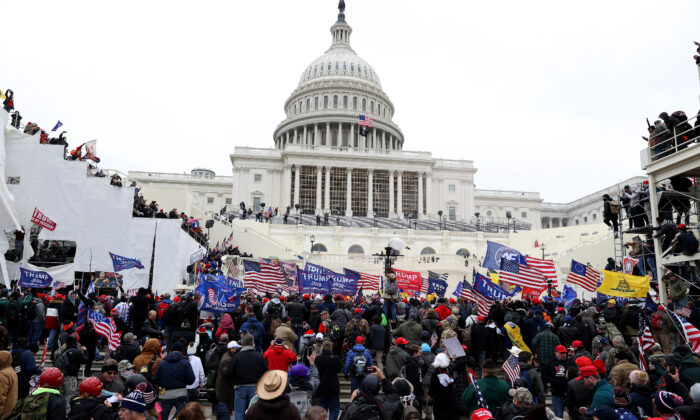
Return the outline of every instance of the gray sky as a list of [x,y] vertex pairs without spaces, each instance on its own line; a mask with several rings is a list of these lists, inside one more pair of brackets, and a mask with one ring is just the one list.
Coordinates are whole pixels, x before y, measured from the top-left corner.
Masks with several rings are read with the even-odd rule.
[[[484,1],[347,0],[346,20],[353,27],[352,48],[373,66],[396,109],[394,120],[405,134],[405,150],[431,151],[435,157],[474,160],[477,167],[476,188],[540,191],[545,201],[568,202],[633,175],[641,174],[638,151],[644,147],[645,118],[681,109],[691,116],[697,112],[699,87],[692,40],[700,40],[700,2],[694,1]],[[284,118],[283,103],[296,86],[303,69],[331,45],[330,27],[337,17],[337,0],[199,1],[124,1],[113,3],[86,1],[0,1],[4,39],[0,46],[0,89],[12,88],[24,123],[32,120],[48,130],[60,118],[73,146],[96,137],[104,168],[182,173],[196,166],[210,167],[223,176],[232,174],[229,156],[235,146],[273,147],[272,131]]]

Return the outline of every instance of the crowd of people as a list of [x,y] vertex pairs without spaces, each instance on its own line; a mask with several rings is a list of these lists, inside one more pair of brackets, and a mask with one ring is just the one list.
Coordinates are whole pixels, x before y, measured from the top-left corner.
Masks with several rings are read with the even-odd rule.
[[[577,300],[566,306],[548,299],[516,300],[494,303],[486,316],[478,315],[476,303],[459,298],[401,299],[390,286],[394,273],[387,272],[383,293],[350,298],[330,295],[260,295],[244,292],[235,311],[218,315],[200,312],[198,294],[158,295],[142,288],[133,296],[85,295],[78,290],[45,291],[0,289],[0,346],[7,351],[0,352],[0,415],[36,410],[51,419],[79,418],[112,419],[201,418],[201,400],[210,400],[213,415],[221,419],[424,419],[516,419],[557,419],[567,414],[569,419],[699,418],[700,412],[700,355],[691,351],[671,310],[682,314],[694,325],[700,328],[700,312],[692,300],[672,298],[668,306],[610,300],[599,303]],[[121,343],[111,352],[97,326],[80,304],[114,321]],[[656,343],[645,351],[636,341],[641,317],[650,326]],[[211,253],[203,262],[204,270],[215,274],[220,269],[221,253]],[[341,405],[341,376],[350,380],[350,401]],[[42,369],[34,359],[45,341],[49,368]],[[91,368],[96,359],[104,359],[98,373]],[[452,343],[456,340],[462,351],[457,354]]]

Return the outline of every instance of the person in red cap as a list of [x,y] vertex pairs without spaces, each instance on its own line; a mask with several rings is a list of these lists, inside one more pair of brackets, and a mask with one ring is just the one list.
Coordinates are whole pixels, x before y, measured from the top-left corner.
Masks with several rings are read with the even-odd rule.
[[669,343],[669,334],[672,327],[671,321],[663,305],[658,305],[655,313],[651,315],[650,323],[651,327],[651,331],[655,342],[660,344],[664,353],[668,354],[670,350]]
[[576,378],[577,381],[582,381],[585,387],[593,391],[592,401],[588,407],[584,406],[578,408],[578,412],[581,414],[588,414],[585,412],[604,406],[615,408],[614,395],[614,388],[606,380],[601,378],[596,367],[591,365],[592,366],[585,366],[580,369],[579,377]]
[[563,345],[559,344],[554,349],[554,356],[549,360],[542,362],[541,372],[542,380],[546,385],[549,384],[551,388],[552,402],[552,409],[557,417],[563,418],[566,397],[567,379],[566,373],[568,369],[576,366],[573,360],[568,357],[567,348]]
[[396,340],[396,345],[390,348],[385,361],[386,373],[387,378],[391,381],[401,375],[401,369],[404,367],[406,360],[409,356],[407,349],[407,347],[410,342],[403,337],[398,337]]
[[495,418],[489,410],[485,408],[481,408],[476,410],[471,414],[470,420],[495,420]]
[[584,346],[583,342],[579,340],[576,340],[572,341],[571,346],[574,350],[574,358],[582,357],[586,357],[590,359],[594,359],[590,353]]
[[373,361],[369,350],[364,347],[364,339],[361,335],[355,338],[355,344],[348,353],[346,358],[343,372],[346,378],[350,377],[351,383],[351,393],[360,386],[367,374],[367,368],[373,366]]

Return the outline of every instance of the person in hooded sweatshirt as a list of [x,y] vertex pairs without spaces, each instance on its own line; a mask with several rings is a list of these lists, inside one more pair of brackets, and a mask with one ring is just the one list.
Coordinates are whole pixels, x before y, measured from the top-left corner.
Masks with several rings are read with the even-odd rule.
[[[162,362],[161,353],[161,341],[155,338],[149,338],[144,344],[143,349],[140,355],[133,359],[133,363],[137,372],[144,373],[148,376],[148,374],[152,375],[156,372],[158,365]],[[150,372],[144,372],[144,370],[148,368],[153,362]]]
[[230,314],[224,313],[221,318],[219,325],[215,333],[216,342],[220,341],[221,334],[226,333],[230,337],[235,337],[235,329],[233,320]]
[[[362,336],[358,336],[356,339],[356,343],[348,353],[346,359],[344,369],[344,374],[346,378],[350,377],[351,383],[351,392],[359,388],[360,384],[365,377],[367,372],[367,368],[373,366],[370,351],[364,347],[364,340]],[[362,357],[364,357],[364,364],[363,362]]]
[[255,346],[255,350],[262,353],[263,345],[263,337],[265,333],[265,329],[262,323],[258,321],[251,305],[250,307],[246,307],[247,316],[247,320],[241,325],[240,332],[241,337],[247,333],[250,333],[254,338]]
[[301,420],[300,414],[297,408],[290,400],[288,395],[284,394],[288,381],[288,377],[286,371],[276,370],[269,370],[261,377],[256,386],[256,392],[259,399],[249,407],[245,415],[245,420],[267,420],[271,419],[288,420]]
[[14,368],[11,367],[12,357],[8,351],[0,351],[0,418],[11,412],[18,399],[18,378]]
[[280,337],[273,340],[269,348],[264,352],[263,356],[267,362],[270,370],[277,369],[287,372],[290,366],[297,361],[296,355],[288,347],[284,345],[284,340]]
[[312,354],[309,358],[310,363],[309,367],[302,363],[298,363],[290,368],[288,380],[288,390],[292,391],[301,390],[306,391],[310,402],[320,383],[319,371],[315,365],[316,354]]
[[168,418],[173,406],[176,410],[175,415],[184,407],[188,399],[187,386],[195,382],[196,378],[190,362],[184,354],[185,349],[181,340],[173,343],[172,348],[172,352],[168,354],[158,366],[152,381],[161,388],[159,397],[162,410],[162,418]]
[[[397,411],[401,409],[401,401],[398,393],[391,382],[388,380],[380,370],[374,368],[364,379],[359,388],[353,391],[351,397],[351,401],[345,409],[341,418],[343,420],[355,418],[364,418],[359,416],[360,412],[369,418],[370,414],[374,418],[378,418],[391,419]],[[384,394],[383,398],[379,397],[380,387]],[[435,419],[442,419],[440,416]]]

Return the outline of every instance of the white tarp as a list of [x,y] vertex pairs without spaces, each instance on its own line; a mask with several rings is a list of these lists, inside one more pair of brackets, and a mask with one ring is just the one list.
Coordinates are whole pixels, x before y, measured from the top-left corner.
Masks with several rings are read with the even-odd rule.
[[12,128],[8,128],[9,113],[5,112],[4,110],[0,110],[0,234],[4,231],[12,231],[20,229],[20,222],[15,207],[15,199],[8,189],[7,185],[6,168],[7,156],[5,143],[5,132],[9,130],[15,130]]
[[181,229],[179,220],[158,219],[157,226],[154,273],[152,289],[159,293],[168,292],[172,292],[174,288],[182,285],[182,279],[186,277],[186,269],[189,263],[189,256],[200,247],[188,234]]

